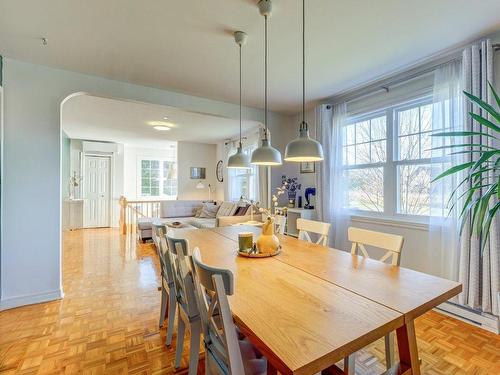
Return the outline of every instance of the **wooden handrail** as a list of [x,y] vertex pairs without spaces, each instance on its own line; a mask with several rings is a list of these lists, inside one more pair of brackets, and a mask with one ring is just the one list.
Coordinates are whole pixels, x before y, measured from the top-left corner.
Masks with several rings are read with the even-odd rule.
[[135,227],[139,218],[150,217],[159,217],[161,202],[168,201],[165,199],[156,199],[152,200],[148,199],[139,199],[129,200],[125,197],[121,196],[119,201],[120,205],[120,226],[122,234],[127,234],[131,229]]

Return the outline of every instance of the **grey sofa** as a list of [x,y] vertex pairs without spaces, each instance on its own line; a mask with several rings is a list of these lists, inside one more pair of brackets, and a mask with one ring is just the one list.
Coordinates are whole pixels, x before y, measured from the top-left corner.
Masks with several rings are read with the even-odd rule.
[[[152,221],[168,224],[174,222],[181,222],[185,228],[211,228],[221,226],[227,226],[251,220],[249,215],[243,215],[233,216],[238,208],[236,203],[226,201],[218,204],[218,210],[215,218],[205,218],[195,217],[195,211],[202,206],[205,202],[201,200],[175,200],[171,201],[162,201],[160,207],[159,217],[155,218],[139,218],[137,224],[137,228],[138,238],[144,242],[152,238]],[[254,215],[254,220],[261,221],[261,215]]]

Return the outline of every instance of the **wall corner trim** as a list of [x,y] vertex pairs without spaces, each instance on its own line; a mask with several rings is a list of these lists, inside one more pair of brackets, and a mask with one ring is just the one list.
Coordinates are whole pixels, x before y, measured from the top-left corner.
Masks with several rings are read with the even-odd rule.
[[64,295],[62,288],[57,290],[51,291],[29,295],[18,296],[14,297],[7,298],[0,301],[0,311],[1,311],[26,305],[36,304],[39,303],[52,301],[62,299]]

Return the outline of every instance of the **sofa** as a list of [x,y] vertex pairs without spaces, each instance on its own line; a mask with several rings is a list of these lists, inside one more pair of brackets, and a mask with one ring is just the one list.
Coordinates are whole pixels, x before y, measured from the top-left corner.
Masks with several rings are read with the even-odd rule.
[[[159,217],[153,218],[139,218],[137,224],[137,228],[138,238],[144,242],[152,238],[152,225],[153,221],[167,224],[174,222],[181,222],[183,228],[211,228],[223,226],[228,226],[244,222],[250,221],[251,217],[249,214],[251,207],[239,207],[237,203],[225,201],[223,202],[210,202],[199,200],[173,200],[171,201],[164,201],[160,203]],[[262,215],[254,213],[253,220],[262,221]],[[205,213],[210,213],[209,217],[205,217],[201,212],[205,206]]]

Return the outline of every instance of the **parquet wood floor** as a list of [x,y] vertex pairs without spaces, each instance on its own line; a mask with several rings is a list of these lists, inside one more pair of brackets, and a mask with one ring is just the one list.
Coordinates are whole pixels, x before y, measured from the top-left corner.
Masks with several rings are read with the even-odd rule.
[[[63,283],[65,296],[62,300],[23,307],[0,312],[0,374],[186,374],[187,356],[183,361],[183,367],[176,373],[173,368],[175,344],[169,349],[164,346],[165,330],[157,327],[160,296],[158,289],[158,264],[152,244],[137,244],[135,238],[123,236],[115,229],[91,229],[64,233],[63,238]],[[416,325],[423,374],[500,374],[500,337],[438,313],[430,312],[417,320]],[[377,374],[384,370],[383,340],[379,341],[357,354],[357,374]],[[203,373],[203,362],[198,373]]]

